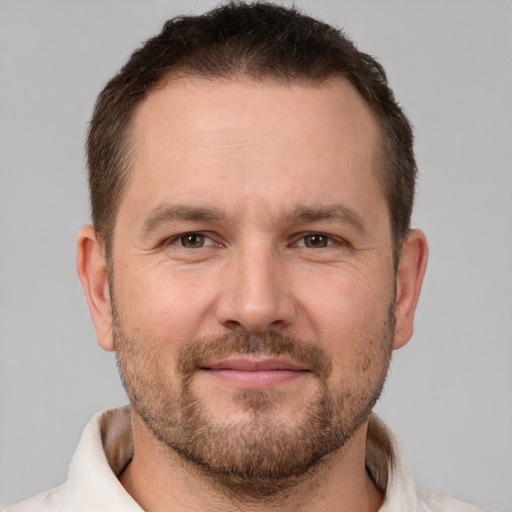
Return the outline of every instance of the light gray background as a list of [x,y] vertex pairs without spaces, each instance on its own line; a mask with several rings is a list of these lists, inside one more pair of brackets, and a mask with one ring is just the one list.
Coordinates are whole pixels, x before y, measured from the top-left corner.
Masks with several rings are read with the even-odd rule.
[[[297,3],[311,13],[346,29],[360,47],[378,58],[387,69],[392,86],[416,128],[418,161],[421,172],[414,225],[424,228],[430,240],[431,256],[412,342],[395,354],[391,374],[377,410],[402,439],[417,482],[500,511],[512,509],[512,170],[512,26],[511,1],[302,1]],[[113,357],[98,348],[74,266],[76,230],[88,220],[86,178],[82,146],[86,126],[96,94],[141,41],[157,32],[165,19],[181,12],[200,12],[214,5],[215,1],[143,0],[0,0],[0,466],[0,504],[5,504],[61,483],[84,424],[97,410],[127,402],[116,373]]]

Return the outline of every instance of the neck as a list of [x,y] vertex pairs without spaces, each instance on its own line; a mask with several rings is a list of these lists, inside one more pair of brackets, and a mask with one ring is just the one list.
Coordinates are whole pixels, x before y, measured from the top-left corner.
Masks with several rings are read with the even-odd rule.
[[146,512],[158,512],[172,509],[177,512],[210,511],[226,511],[255,512],[261,510],[276,512],[300,511],[345,512],[376,512],[382,503],[382,495],[367,474],[365,467],[365,454],[367,422],[363,425],[341,450],[327,456],[316,466],[300,477],[281,482],[281,488],[265,497],[256,498],[250,491],[244,492],[244,485],[240,484],[235,493],[233,485],[229,490],[222,482],[157,441],[136,414],[132,413],[134,442],[134,459],[120,477],[120,481],[127,491]]

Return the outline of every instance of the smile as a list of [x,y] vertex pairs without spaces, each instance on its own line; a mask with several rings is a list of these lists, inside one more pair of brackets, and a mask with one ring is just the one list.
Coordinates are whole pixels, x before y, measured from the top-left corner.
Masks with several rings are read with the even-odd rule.
[[201,369],[201,371],[216,379],[218,379],[237,388],[247,390],[262,390],[271,388],[294,381],[301,378],[310,373],[309,370],[290,361],[281,359],[265,359],[235,358],[221,361],[208,364]]

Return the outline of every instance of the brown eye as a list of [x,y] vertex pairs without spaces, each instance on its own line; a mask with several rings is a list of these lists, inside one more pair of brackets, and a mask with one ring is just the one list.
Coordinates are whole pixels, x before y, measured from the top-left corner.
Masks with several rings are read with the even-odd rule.
[[325,247],[329,245],[329,237],[318,233],[314,233],[308,235],[304,237],[304,246],[311,248],[321,248]]
[[205,236],[201,234],[195,233],[190,233],[181,236],[179,239],[179,244],[186,248],[199,248],[205,246]]

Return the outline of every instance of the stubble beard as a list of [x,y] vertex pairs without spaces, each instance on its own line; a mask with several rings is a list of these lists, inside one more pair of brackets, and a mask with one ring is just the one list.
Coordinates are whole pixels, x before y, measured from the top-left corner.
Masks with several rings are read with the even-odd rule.
[[[327,382],[332,370],[331,359],[322,348],[276,332],[256,334],[235,332],[216,338],[203,338],[190,342],[180,351],[176,371],[180,384],[174,387],[167,377],[169,370],[162,367],[159,358],[148,349],[152,343],[123,331],[118,315],[114,313],[114,333],[118,367],[133,409],[159,443],[178,455],[219,489],[232,497],[259,500],[270,498],[304,481],[329,460],[328,456],[341,450],[366,421],[381,393],[389,365],[394,327],[394,307],[390,311],[378,338],[364,341],[368,350],[362,350],[357,362],[357,375],[351,383],[344,383],[336,390],[329,389]],[[205,362],[234,354],[284,355],[311,368],[318,383],[318,390],[305,405],[303,417],[294,424],[278,420],[279,394],[273,391],[239,391],[236,398],[247,419],[243,422],[220,422],[212,416],[202,398],[193,390],[194,376]]]

